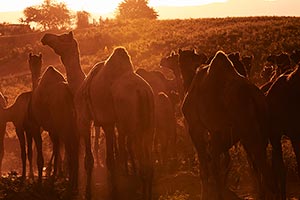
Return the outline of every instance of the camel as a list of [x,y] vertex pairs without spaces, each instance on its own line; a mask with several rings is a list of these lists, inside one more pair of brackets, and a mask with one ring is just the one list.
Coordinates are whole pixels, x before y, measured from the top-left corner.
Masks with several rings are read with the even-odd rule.
[[272,133],[270,138],[273,149],[273,153],[272,155],[275,171],[278,172],[276,177],[281,187],[281,191],[283,194],[282,199],[286,199],[285,192],[285,187],[286,183],[285,170],[282,156],[282,152],[281,141],[282,135],[286,135],[290,138],[295,153],[298,166],[298,175],[300,171],[300,129],[298,125],[298,114],[300,111],[299,101],[300,99],[300,69],[298,65],[293,72],[289,74],[285,74],[278,77],[272,85],[266,95],[267,99],[270,109],[270,120],[272,125],[271,129]]
[[[85,143],[85,166],[87,173],[86,198],[91,199],[91,182],[93,166],[93,156],[91,151],[90,130],[91,121],[94,121],[96,126],[101,126],[104,131],[106,139],[108,177],[110,185],[112,199],[118,198],[116,182],[116,172],[114,154],[114,145],[115,126],[117,126],[118,132],[118,137],[123,141],[127,140],[127,147],[133,150],[134,155],[139,165],[139,172],[142,182],[143,199],[151,199],[152,181],[153,174],[152,157],[152,145],[154,134],[154,102],[152,90],[148,83],[134,72],[130,57],[124,47],[115,48],[113,52],[108,59],[95,65],[86,78],[81,68],[78,45],[71,31],[67,34],[58,35],[52,34],[45,34],[41,41],[45,45],[47,45],[55,51],[60,57],[66,69],[68,83],[74,96],[74,100],[77,116],[77,126],[82,137]],[[125,142],[120,142],[119,145],[120,152],[126,153]],[[120,156],[125,159],[125,155]]]
[[[269,89],[276,79],[282,74],[288,74],[293,71],[293,67],[291,64],[290,56],[286,53],[282,53],[277,55],[273,54],[269,55],[266,60],[267,61],[267,65],[264,67],[262,73],[261,71],[261,76],[264,77],[265,75],[269,75],[270,78],[265,77],[266,80],[268,81],[259,88],[266,94]],[[297,56],[293,56],[291,57],[295,57]]]
[[[174,53],[176,52],[171,52],[170,56],[168,56],[164,58],[161,59],[160,64],[161,67],[165,67],[168,68],[173,71],[174,74],[177,82],[177,86],[179,94],[180,94],[181,100],[183,100],[185,91],[184,90],[182,86],[183,85],[185,84],[182,79],[182,77],[181,73],[179,69],[178,62],[178,54]],[[207,61],[207,57],[205,54],[201,53],[199,54],[195,54],[195,56],[193,59],[197,60],[197,62],[199,65],[203,64]],[[192,51],[196,52],[195,50]],[[186,88],[186,87],[187,86],[183,87]]]
[[174,158],[176,155],[176,127],[175,108],[175,104],[178,102],[173,102],[171,98],[168,97],[172,95],[173,88],[177,88],[176,87],[173,80],[166,79],[162,73],[158,71],[147,71],[144,69],[140,68],[135,71],[144,79],[148,82],[152,89],[154,94],[155,110],[155,121],[156,121],[155,125],[156,129],[155,140],[154,145],[158,154],[159,160],[163,166],[168,161],[168,157]]
[[247,76],[247,78],[250,78],[251,74],[252,64],[254,58],[253,55],[243,55],[241,59],[241,61],[245,67]]
[[7,100],[4,95],[0,92],[0,175],[1,177],[2,166],[2,162],[4,154],[4,139],[6,128],[6,123],[3,119],[3,111],[4,109],[7,105]]
[[159,93],[154,95],[155,103],[155,127],[156,129],[155,140],[154,144],[156,149],[159,153],[159,160],[162,166],[167,164],[170,159],[174,159],[176,156],[176,143],[177,138],[176,129],[176,121],[174,107],[169,97],[163,92],[159,92]]
[[[197,151],[200,164],[200,168],[203,191],[202,196],[203,199],[224,199],[225,187],[224,179],[220,165],[220,154],[227,152],[231,146],[240,141],[247,153],[256,175],[259,193],[259,199],[266,199],[271,195],[276,194],[276,188],[272,179],[266,157],[266,147],[269,135],[267,103],[263,94],[256,86],[252,84],[246,79],[238,74],[232,63],[224,52],[218,51],[208,66],[197,70],[198,64],[190,56],[195,52],[188,50],[185,51],[179,50],[179,64],[184,80],[187,93],[183,103],[182,109],[189,126],[189,133]],[[210,173],[215,183],[209,183]],[[214,194],[209,197],[210,191],[213,187]]]
[[247,73],[246,69],[244,65],[241,61],[240,54],[239,52],[236,52],[228,54],[228,57],[233,64],[233,65],[238,73],[243,76],[246,77],[247,77]]
[[[27,155],[29,163],[29,167],[30,171],[29,173],[29,177],[33,178],[32,155],[32,138],[35,138],[35,142],[37,142],[36,138],[32,134],[39,127],[35,127],[34,123],[29,119],[28,107],[31,99],[32,91],[26,92],[20,94],[12,105],[8,107],[3,110],[3,117],[4,123],[8,122],[12,122],[15,127],[16,131],[20,144],[22,164],[22,178],[25,179],[26,177],[26,153],[25,136],[26,134],[27,148]],[[39,77],[42,65],[42,54],[36,55],[29,53],[28,61],[32,76],[32,89],[35,88]]]
[[[34,90],[33,89],[32,98],[30,104],[30,108],[31,120],[35,122],[40,127],[49,132],[53,143],[55,159],[59,159],[59,152],[60,144],[63,143],[65,148],[68,164],[69,180],[68,191],[73,191],[77,189],[78,180],[78,171],[79,139],[78,133],[76,129],[76,119],[72,93],[62,74],[53,67],[49,66],[42,75],[39,82]],[[38,162],[43,166],[43,156],[40,154]],[[41,144],[38,148],[38,152],[41,151]],[[36,135],[40,137],[40,133]]]

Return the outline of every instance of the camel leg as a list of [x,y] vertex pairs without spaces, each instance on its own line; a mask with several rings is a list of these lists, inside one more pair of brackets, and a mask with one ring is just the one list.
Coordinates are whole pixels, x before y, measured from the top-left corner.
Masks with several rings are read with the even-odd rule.
[[4,139],[5,133],[6,123],[0,123],[0,177],[2,174],[2,162],[4,154]]
[[204,138],[204,134],[208,134],[206,130],[202,130],[196,131],[199,129],[194,129],[191,127],[189,127],[189,133],[191,137],[193,143],[196,149],[199,162],[200,171],[201,189],[201,195],[200,199],[203,200],[210,199],[209,194],[209,184],[208,179],[209,179],[208,160],[207,143],[206,143]]
[[32,158],[32,135],[30,131],[28,129],[26,132],[27,149],[27,158],[29,162],[29,170],[30,170],[29,174],[29,178],[33,179],[34,177],[33,171]]
[[132,146],[132,143],[130,139],[128,139],[127,142],[127,146],[129,158],[131,163],[132,167],[133,174],[137,174],[137,170],[136,167],[134,154]]
[[100,167],[101,166],[100,162],[99,153],[99,146],[100,132],[100,128],[99,126],[95,126],[95,130],[94,128],[95,132],[94,146],[95,160],[96,158],[97,167]]
[[42,148],[42,140],[41,136],[40,127],[35,127],[33,131],[33,136],[35,143],[37,151],[37,159],[38,175],[38,182],[41,183],[42,181],[42,173],[44,162]]
[[[286,199],[286,171],[283,160],[283,155],[281,141],[281,135],[277,133],[278,137],[275,137],[271,138],[272,150],[272,163],[273,173],[275,177],[276,182],[280,188],[281,199],[284,200]],[[293,140],[292,138],[292,143],[294,146]]]
[[106,148],[107,152],[106,159],[106,163],[108,170],[108,182],[110,185],[111,200],[112,199],[116,199],[117,197],[116,181],[115,177],[116,173],[115,168],[114,149],[114,141],[113,141],[115,137],[114,125],[113,124],[102,126],[106,137]]
[[249,159],[252,163],[253,169],[256,176],[256,178],[258,185],[259,196],[258,199],[264,199],[268,198],[269,195],[274,196],[276,195],[276,183],[275,183],[273,174],[271,168],[270,170],[267,164],[266,147],[266,146],[263,142],[258,140],[253,141],[252,139],[252,145],[251,142],[246,142],[246,144],[244,144],[245,149],[249,156]]
[[126,149],[126,139],[125,134],[120,130],[122,129],[118,129],[118,133],[119,133],[118,137],[119,149],[118,164],[120,164],[120,166],[123,166],[125,170],[125,172],[128,176],[129,172],[128,165],[128,155]]
[[298,175],[300,178],[300,137],[299,135],[295,135],[297,136],[291,137],[291,139],[292,145],[295,153],[297,162],[298,170]]
[[25,179],[26,177],[26,155],[25,140],[24,129],[19,127],[16,127],[16,132],[19,140],[21,152],[22,166],[22,179]]
[[81,124],[80,133],[84,134],[83,135],[85,147],[85,160],[84,164],[87,175],[86,192],[86,199],[89,200],[91,199],[92,191],[91,192],[92,177],[92,173],[94,165],[94,160],[93,155],[91,149],[91,131],[90,126],[92,125],[88,122]]
[[53,154],[54,160],[53,169],[54,167],[53,173],[53,177],[56,177],[58,173],[58,169],[60,164],[60,154],[59,149],[60,151],[59,146],[60,148],[59,139],[56,135],[55,135],[52,133],[50,133],[52,139],[53,147]]

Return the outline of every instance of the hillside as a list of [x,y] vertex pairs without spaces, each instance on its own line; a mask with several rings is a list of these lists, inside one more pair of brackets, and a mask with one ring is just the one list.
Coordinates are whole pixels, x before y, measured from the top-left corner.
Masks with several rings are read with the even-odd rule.
[[[252,79],[258,84],[261,84],[257,75],[261,69],[266,56],[271,53],[278,53],[282,51],[289,52],[300,47],[300,18],[296,17],[241,17],[239,18],[214,18],[179,20],[164,20],[150,21],[146,20],[132,21],[107,21],[99,26],[74,31],[75,38],[78,40],[81,53],[81,61],[86,73],[97,62],[104,59],[111,53],[113,48],[120,45],[125,46],[128,50],[132,58],[135,67],[141,67],[149,69],[155,69],[159,68],[160,59],[168,54],[173,50],[178,50],[178,48],[194,48],[207,54],[211,55],[218,50],[223,50],[227,52],[239,51],[243,55],[254,55],[255,59],[252,75]],[[36,32],[36,33],[21,35],[0,37],[0,75],[1,79],[0,88],[12,99],[18,94],[6,89],[9,87],[19,87],[30,88],[30,81],[27,60],[28,53],[32,51],[34,53],[43,52],[44,66],[52,65],[57,66],[63,71],[58,57],[47,47],[42,46],[40,39],[44,33]],[[16,82],[13,80],[25,80]]]

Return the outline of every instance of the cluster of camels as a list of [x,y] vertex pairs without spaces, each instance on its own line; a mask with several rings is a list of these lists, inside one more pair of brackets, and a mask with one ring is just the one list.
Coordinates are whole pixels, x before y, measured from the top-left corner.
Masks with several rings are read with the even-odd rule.
[[[58,35],[46,33],[40,41],[53,49],[60,58],[66,70],[66,79],[55,67],[49,66],[41,75],[42,55],[29,54],[29,65],[32,75],[32,91],[20,94],[13,105],[6,107],[7,101],[0,92],[0,161],[3,157],[3,139],[7,121],[13,122],[20,142],[22,163],[22,177],[26,178],[26,151],[25,138],[27,142],[27,155],[30,166],[30,177],[33,177],[32,162],[32,140],[34,140],[37,148],[38,182],[42,183],[42,172],[44,164],[42,149],[41,128],[49,133],[53,146],[54,169],[53,174],[57,174],[60,157],[60,146],[64,146],[67,164],[70,196],[75,194],[78,187],[78,177],[80,141],[83,141],[85,153],[84,164],[86,171],[86,199],[92,199],[92,176],[94,161],[91,145],[91,128],[92,122],[97,128],[101,127],[105,135],[106,145],[106,162],[111,199],[119,199],[117,177],[120,170],[136,174],[140,178],[142,199],[152,199],[153,165],[153,152],[160,151],[160,163],[165,164],[170,156],[176,156],[176,152],[170,152],[169,147],[176,145],[176,112],[180,113],[177,104],[181,104],[187,130],[197,152],[199,162],[201,186],[201,199],[225,199],[230,190],[226,186],[226,178],[228,174],[230,158],[229,149],[238,142],[242,144],[247,154],[247,159],[254,172],[259,199],[286,199],[286,178],[281,146],[281,138],[283,134],[290,136],[298,163],[300,165],[300,130],[297,124],[297,115],[300,111],[300,70],[297,66],[285,61],[284,55],[272,55],[266,60],[274,66],[268,86],[258,88],[249,79],[253,56],[242,57],[237,53],[226,54],[221,51],[210,57],[192,50],[179,50],[162,59],[159,65],[173,70],[176,81],[167,80],[162,73],[155,71],[147,71],[143,69],[134,70],[129,54],[124,47],[117,47],[106,61],[97,63],[86,76],[81,68],[78,44],[72,33]],[[272,148],[272,165],[268,164],[266,148],[270,141]],[[300,52],[296,51],[287,57],[297,64],[300,60]]]

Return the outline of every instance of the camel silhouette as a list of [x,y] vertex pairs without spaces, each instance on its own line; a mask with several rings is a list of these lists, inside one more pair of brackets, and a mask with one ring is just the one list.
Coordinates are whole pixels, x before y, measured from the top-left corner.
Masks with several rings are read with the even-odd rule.
[[[12,122],[15,127],[16,133],[19,140],[21,152],[22,166],[22,178],[25,179],[26,177],[26,153],[25,136],[26,134],[27,148],[27,155],[29,163],[29,170],[30,168],[29,177],[33,179],[32,155],[32,139],[34,138],[36,143],[37,141],[34,134],[34,130],[38,130],[38,127],[29,118],[29,106],[31,99],[32,91],[29,92],[25,92],[18,95],[13,104],[3,110],[3,121],[4,123],[8,122]],[[42,65],[42,54],[34,55],[36,54],[29,53],[28,62],[32,77],[32,90],[36,87],[40,73]]]
[[175,107],[177,102],[172,102],[172,99],[168,96],[172,96],[172,92],[176,87],[175,80],[170,80],[166,79],[162,73],[158,71],[148,71],[144,69],[140,68],[135,71],[144,79],[148,82],[152,89],[154,94],[155,110],[155,127],[156,129],[154,146],[156,151],[158,155],[158,159],[163,167],[166,163],[172,158],[176,157],[176,128]]
[[[104,131],[106,139],[108,177],[111,188],[111,199],[119,198],[116,183],[116,168],[114,154],[114,146],[115,126],[117,127],[119,140],[123,141],[127,140],[127,146],[133,150],[134,158],[138,162],[140,176],[142,183],[142,187],[143,199],[151,199],[152,181],[153,174],[152,157],[152,145],[154,134],[154,100],[152,90],[148,83],[134,72],[130,57],[125,49],[121,47],[115,49],[108,59],[95,65],[86,78],[82,70],[80,62],[78,45],[71,31],[67,34],[58,35],[52,34],[45,34],[41,41],[45,45],[51,47],[60,57],[66,69],[68,82],[73,95],[76,108],[77,118],[77,126],[81,135],[84,139],[85,145],[85,166],[87,173],[86,198],[91,199],[91,183],[93,164],[93,156],[91,151],[90,130],[91,121],[93,120],[96,126],[101,126]],[[125,142],[120,142],[119,145],[120,158],[126,160]]]
[[[63,144],[66,152],[68,165],[69,178],[68,191],[71,192],[77,189],[78,181],[78,166],[79,136],[76,127],[76,119],[72,93],[62,74],[53,67],[51,66],[45,70],[32,94],[32,98],[30,104],[30,108],[31,120],[35,122],[40,127],[49,132],[51,138],[53,143],[53,150],[55,162],[54,166],[57,166],[56,162],[59,157],[60,144]],[[43,155],[38,153],[38,163],[43,166]],[[41,152],[42,146],[38,145],[38,152]],[[36,136],[40,139],[40,134]]]
[[6,121],[2,118],[4,118],[3,111],[4,109],[7,105],[7,100],[4,95],[0,92],[0,176],[2,172],[2,162],[4,154],[4,139],[6,128]]
[[[266,149],[269,133],[269,128],[267,108],[267,104],[263,93],[246,79],[238,74],[232,63],[224,52],[218,51],[208,66],[197,70],[199,64],[194,58],[194,52],[189,50],[179,50],[179,64],[185,84],[187,93],[183,103],[182,109],[189,126],[189,133],[198,153],[203,191],[202,196],[203,199],[225,199],[224,195],[226,191],[224,180],[227,172],[223,173],[220,167],[220,155],[227,152],[231,146],[240,141],[248,154],[248,158],[254,170],[258,187],[259,199],[265,199],[270,197],[276,195],[276,188],[271,175],[272,175],[267,164]],[[208,182],[210,177],[215,181],[212,183]],[[213,193],[209,192],[213,188]]]
[[299,133],[300,129],[298,125],[298,114],[300,111],[299,100],[300,102],[300,70],[298,65],[293,72],[289,74],[285,74],[278,77],[271,86],[269,90],[266,95],[268,103],[270,110],[271,132],[270,138],[273,149],[272,155],[274,171],[276,171],[276,179],[280,185],[281,189],[282,199],[286,198],[285,192],[286,179],[285,170],[282,155],[282,150],[281,141],[282,135],[286,135],[290,138],[295,153],[298,166],[298,175],[300,172],[300,137]]

